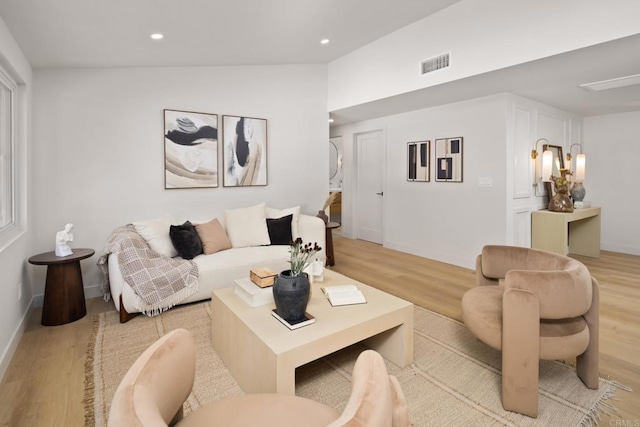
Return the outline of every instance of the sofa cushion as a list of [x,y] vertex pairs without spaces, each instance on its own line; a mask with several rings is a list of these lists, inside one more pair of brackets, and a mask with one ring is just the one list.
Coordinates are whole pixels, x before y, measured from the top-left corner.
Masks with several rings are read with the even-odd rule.
[[147,243],[151,249],[159,254],[170,257],[174,257],[178,254],[170,238],[170,226],[176,223],[173,217],[168,216],[164,216],[159,218],[149,220],[133,222],[133,225],[136,231]]
[[172,242],[180,257],[186,259],[193,259],[194,257],[203,253],[202,243],[194,226],[190,221],[187,221],[181,225],[170,225],[170,237]]
[[293,239],[300,237],[299,228],[300,206],[295,206],[295,207],[284,209],[278,209],[267,207],[265,209],[266,217],[269,219],[274,219],[281,218],[290,214],[293,215],[291,224],[292,234]]
[[293,216],[294,215],[290,214],[281,218],[273,219],[266,218],[268,231],[271,243],[271,245],[289,245],[292,240],[292,229],[291,224]]
[[230,249],[232,246],[227,234],[219,220],[216,218],[208,222],[196,225],[195,228],[202,243],[203,249],[203,253],[206,255],[212,254],[223,250]]
[[271,243],[266,223],[265,204],[263,203],[251,207],[228,210],[225,211],[225,222],[227,234],[234,248],[243,247],[269,245]]

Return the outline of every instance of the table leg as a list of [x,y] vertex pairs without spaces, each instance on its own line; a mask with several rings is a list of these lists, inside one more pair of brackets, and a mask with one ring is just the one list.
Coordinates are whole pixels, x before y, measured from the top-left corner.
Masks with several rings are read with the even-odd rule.
[[333,245],[332,233],[332,229],[327,228],[326,231],[326,243],[327,265],[329,266],[333,266],[335,265],[335,261]]
[[52,264],[47,267],[47,273],[41,323],[46,326],[56,326],[72,322],[78,320],[86,315],[86,309],[82,277],[80,265],[80,260],[62,264]]
[[414,357],[414,349],[413,336],[414,332],[413,321],[413,305],[402,310],[401,316],[404,318],[404,322],[400,325],[372,337],[363,342],[366,346],[380,353],[386,359],[400,367],[405,367],[413,363]]

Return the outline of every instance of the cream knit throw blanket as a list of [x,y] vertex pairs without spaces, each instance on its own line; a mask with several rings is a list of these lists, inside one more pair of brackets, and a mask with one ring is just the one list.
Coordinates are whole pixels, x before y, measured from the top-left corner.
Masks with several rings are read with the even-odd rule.
[[135,307],[143,313],[149,316],[155,316],[179,303],[198,291],[198,267],[193,261],[163,256],[152,250],[144,239],[137,233],[131,224],[116,228],[105,245],[104,250],[97,263],[104,276],[103,292],[106,301],[110,300],[110,291],[107,261],[110,254],[114,254],[118,257],[118,261],[124,280],[133,289],[135,296]]

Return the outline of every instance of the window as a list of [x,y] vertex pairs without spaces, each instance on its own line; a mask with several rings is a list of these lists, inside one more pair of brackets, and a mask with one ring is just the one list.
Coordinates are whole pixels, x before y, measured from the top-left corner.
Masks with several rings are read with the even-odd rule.
[[4,237],[16,226],[15,203],[15,189],[16,185],[15,178],[15,169],[14,165],[15,159],[15,98],[17,85],[0,66],[0,237]]

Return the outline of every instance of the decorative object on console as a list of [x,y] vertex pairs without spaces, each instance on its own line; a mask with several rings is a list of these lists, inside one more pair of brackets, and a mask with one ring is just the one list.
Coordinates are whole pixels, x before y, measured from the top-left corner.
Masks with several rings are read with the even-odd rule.
[[218,147],[218,116],[214,114],[172,110],[164,109],[165,189],[218,187],[218,157],[217,153]]
[[[538,157],[538,144],[541,142],[547,143],[542,145],[542,165],[540,169],[540,177],[537,173],[537,166],[533,184],[534,188],[538,186],[538,180],[544,182],[549,201],[548,207],[550,211],[559,212],[573,212],[573,205],[568,195],[569,189],[569,183],[567,179],[567,175],[571,175],[571,171],[564,168],[564,160],[562,154],[562,147],[555,145],[551,145],[546,138],[539,138],[531,151],[531,158],[535,161]],[[553,196],[552,181],[555,185],[557,193]]]
[[[547,192],[550,198],[548,208],[550,211],[559,212],[573,212],[573,204],[569,196],[569,182],[566,175],[571,175],[570,170],[565,168],[562,152],[562,147],[548,144],[543,144],[542,175],[542,181],[546,183]],[[555,195],[552,196],[551,182],[554,182],[555,191]]]
[[[569,167],[571,167],[571,163],[572,157],[571,150],[574,146],[578,146],[580,150],[576,157],[575,177],[574,182],[570,191],[571,196],[574,202],[574,207],[578,207],[575,202],[579,202],[583,202],[586,192],[583,184],[585,177],[585,173],[586,159],[585,154],[582,153],[582,145],[578,143],[573,143],[570,147],[569,151],[566,156],[566,158],[569,163]],[[578,205],[582,207],[581,203]]]
[[69,242],[73,242],[73,235],[71,232],[74,224],[68,223],[65,226],[64,230],[56,232],[56,238],[55,255],[58,257],[63,257],[71,255],[73,253],[70,247]]
[[548,210],[556,212],[573,212],[573,203],[568,194],[569,192],[569,183],[566,176],[569,172],[563,169],[561,177],[552,176],[552,179],[554,183],[555,191],[555,195],[551,199],[548,206]]
[[407,146],[407,158],[408,164],[407,181],[414,182],[426,182],[430,181],[430,141],[409,142]]
[[223,162],[225,187],[248,186],[267,186],[267,120],[264,119],[224,115],[223,120],[223,145],[224,155]]
[[458,138],[438,139],[435,142],[436,174],[435,178],[436,182],[463,182],[463,137],[456,137]]
[[289,252],[291,256],[289,261],[291,268],[280,273],[275,280],[273,288],[273,295],[278,315],[285,320],[292,322],[299,320],[305,315],[306,308],[310,297],[310,283],[308,274],[303,271],[308,267],[312,260],[314,255],[322,249],[315,243],[310,243],[304,244],[300,237],[290,244]]

